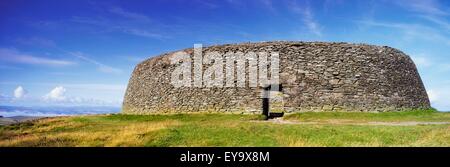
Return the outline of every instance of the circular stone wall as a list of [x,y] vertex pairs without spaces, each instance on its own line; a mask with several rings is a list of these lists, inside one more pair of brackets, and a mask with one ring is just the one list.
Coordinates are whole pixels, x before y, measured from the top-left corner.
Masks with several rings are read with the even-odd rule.
[[[220,53],[233,52],[279,52],[279,81],[283,88],[283,108],[285,112],[320,111],[360,111],[364,112],[395,111],[406,109],[422,109],[431,107],[425,89],[413,61],[401,51],[388,47],[359,44],[312,42],[265,42],[261,43],[248,43],[213,46],[203,48],[203,53],[216,51]],[[261,113],[261,87],[182,87],[176,88],[171,83],[171,76],[178,64],[171,64],[171,58],[177,52],[171,52],[145,60],[136,66],[129,81],[123,104],[123,112],[137,114],[187,112],[236,112]],[[192,56],[194,48],[182,50]],[[207,69],[209,65],[203,64],[203,70]],[[248,67],[245,71],[248,75]]]

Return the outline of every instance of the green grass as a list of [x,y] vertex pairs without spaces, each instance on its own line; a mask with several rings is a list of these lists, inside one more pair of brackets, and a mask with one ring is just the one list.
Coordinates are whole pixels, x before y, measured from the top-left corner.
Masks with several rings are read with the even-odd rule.
[[110,115],[59,117],[43,119],[31,122],[0,127],[0,146],[450,146],[450,124],[436,125],[420,125],[402,126],[351,124],[339,124],[339,121],[352,122],[402,122],[406,121],[423,122],[450,122],[450,113],[440,113],[430,110],[428,111],[419,111],[388,113],[302,113],[288,115],[284,118],[290,121],[303,123],[314,122],[322,122],[318,124],[285,124],[262,121],[262,117],[258,115],[224,114],[187,114],[165,115],[124,115],[120,114]]
[[312,112],[298,113],[287,115],[284,119],[288,120],[309,121],[322,121],[339,120],[343,121],[346,120],[356,122],[388,122],[411,121],[431,121],[435,122],[444,121],[450,121],[450,113],[442,112],[438,112],[432,108],[427,110],[414,110],[402,112],[388,112],[378,113],[356,112]]

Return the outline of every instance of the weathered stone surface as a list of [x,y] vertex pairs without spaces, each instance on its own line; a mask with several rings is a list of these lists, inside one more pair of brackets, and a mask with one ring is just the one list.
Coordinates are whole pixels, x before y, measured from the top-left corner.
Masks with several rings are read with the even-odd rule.
[[[268,51],[280,53],[280,80],[284,90],[283,106],[286,112],[317,111],[354,111],[371,112],[394,111],[415,108],[429,108],[430,105],[427,94],[413,61],[402,52],[393,48],[360,44],[313,42],[265,42],[261,43],[248,43],[213,46],[203,48],[203,53],[213,51],[224,53],[231,51],[252,52]],[[141,114],[172,112],[234,112],[261,113],[260,88],[249,88],[223,87],[201,88],[189,87],[175,88],[170,84],[171,74],[177,65],[170,64],[170,58],[174,52],[148,59],[136,66],[129,82],[123,105],[123,112]],[[186,49],[183,51],[193,55],[193,49]],[[203,70],[208,66],[204,65]]]

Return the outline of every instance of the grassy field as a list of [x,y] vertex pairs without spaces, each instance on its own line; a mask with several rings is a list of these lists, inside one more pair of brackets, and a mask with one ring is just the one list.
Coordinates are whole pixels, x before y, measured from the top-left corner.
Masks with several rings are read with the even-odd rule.
[[115,114],[109,115],[62,117],[47,118],[24,123],[0,127],[0,146],[450,146],[450,124],[444,124],[450,122],[450,113],[441,113],[431,110],[427,111],[395,112],[387,113],[301,113],[288,115],[278,121],[263,121],[261,115],[217,114],[188,114],[166,115],[148,115],[144,116]]

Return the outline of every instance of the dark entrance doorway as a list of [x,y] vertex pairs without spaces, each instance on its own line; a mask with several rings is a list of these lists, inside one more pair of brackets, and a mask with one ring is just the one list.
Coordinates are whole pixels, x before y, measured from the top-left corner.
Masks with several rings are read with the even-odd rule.
[[[284,112],[279,110],[275,112],[276,111],[271,111],[271,101],[275,101],[280,102],[280,99],[282,104],[282,93],[283,87],[282,89],[282,84],[277,84],[279,85],[270,85],[266,87],[263,88],[262,103],[262,114],[265,115],[266,120],[278,117],[282,117],[284,114]],[[279,107],[283,107],[281,103],[281,106],[277,106]],[[281,97],[280,95],[281,93]]]

